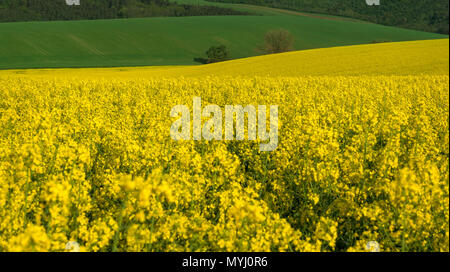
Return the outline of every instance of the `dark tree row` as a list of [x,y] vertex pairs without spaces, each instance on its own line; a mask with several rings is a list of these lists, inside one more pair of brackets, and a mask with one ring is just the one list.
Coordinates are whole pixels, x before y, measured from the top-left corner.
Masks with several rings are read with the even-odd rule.
[[449,33],[449,0],[380,0],[381,5],[377,6],[368,6],[365,0],[207,0],[214,2],[241,3],[258,5],[302,11],[342,16],[364,20],[381,24],[426,31],[447,34]]
[[240,12],[230,9],[211,6],[183,5],[167,0],[81,0],[81,5],[77,6],[71,6],[67,5],[65,0],[0,0],[0,22],[31,21],[73,20],[86,19],[105,19],[126,18],[149,17],[174,16],[193,16],[216,15],[245,15],[246,13]]

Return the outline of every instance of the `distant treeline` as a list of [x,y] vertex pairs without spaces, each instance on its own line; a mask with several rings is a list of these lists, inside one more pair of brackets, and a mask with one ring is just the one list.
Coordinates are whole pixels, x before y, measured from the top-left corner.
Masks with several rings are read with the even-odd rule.
[[236,11],[232,9],[209,6],[200,6],[194,5],[178,4],[173,1],[163,0],[81,0],[81,5],[77,6],[68,6],[65,0],[0,0],[0,22],[35,21],[69,20],[90,19],[105,19],[146,17],[185,16],[224,15],[244,15],[248,13]]
[[449,34],[449,0],[380,0],[381,5],[377,6],[368,6],[365,0],[207,0],[213,2],[240,3],[258,5],[295,10],[300,11],[326,14],[342,16],[364,20],[380,24],[445,34]]

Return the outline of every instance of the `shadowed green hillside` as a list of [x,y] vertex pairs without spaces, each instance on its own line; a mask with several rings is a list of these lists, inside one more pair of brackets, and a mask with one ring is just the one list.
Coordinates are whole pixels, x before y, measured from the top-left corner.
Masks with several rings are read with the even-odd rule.
[[205,52],[211,45],[224,44],[230,49],[232,59],[257,55],[256,49],[262,42],[264,34],[271,29],[283,28],[291,31],[295,37],[295,50],[371,43],[375,40],[401,41],[446,38],[447,36],[383,26],[374,24],[291,15],[281,16],[227,16],[125,19],[114,20],[36,22],[0,23],[0,69],[11,68],[72,67],[138,66],[143,65],[180,65],[195,64],[192,58],[204,56]]
[[[207,0],[215,3],[222,2],[238,4],[257,5],[291,10],[296,11],[309,12],[341,16],[363,20],[380,24],[424,31],[449,34],[449,0],[380,0],[379,5],[375,5],[369,6],[365,0]],[[193,2],[196,0],[180,0],[185,3]]]

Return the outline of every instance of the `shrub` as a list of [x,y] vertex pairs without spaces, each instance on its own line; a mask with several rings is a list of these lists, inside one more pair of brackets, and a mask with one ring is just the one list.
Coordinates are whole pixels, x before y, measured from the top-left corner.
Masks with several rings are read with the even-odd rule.
[[210,47],[206,53],[207,57],[207,63],[213,63],[218,62],[225,61],[229,59],[229,52],[225,45],[220,45],[218,46],[214,46]]

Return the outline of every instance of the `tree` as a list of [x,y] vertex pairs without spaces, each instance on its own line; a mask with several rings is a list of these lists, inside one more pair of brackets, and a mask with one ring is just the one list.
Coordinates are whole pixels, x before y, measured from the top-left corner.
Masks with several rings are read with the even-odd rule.
[[264,53],[269,54],[287,52],[293,50],[294,38],[292,34],[288,31],[284,29],[280,29],[278,30],[272,30],[266,33],[265,37],[264,38],[264,44],[262,50]]
[[207,63],[212,63],[224,61],[229,59],[229,52],[226,47],[227,46],[221,45],[217,46],[214,46],[210,47],[206,53],[207,57]]

